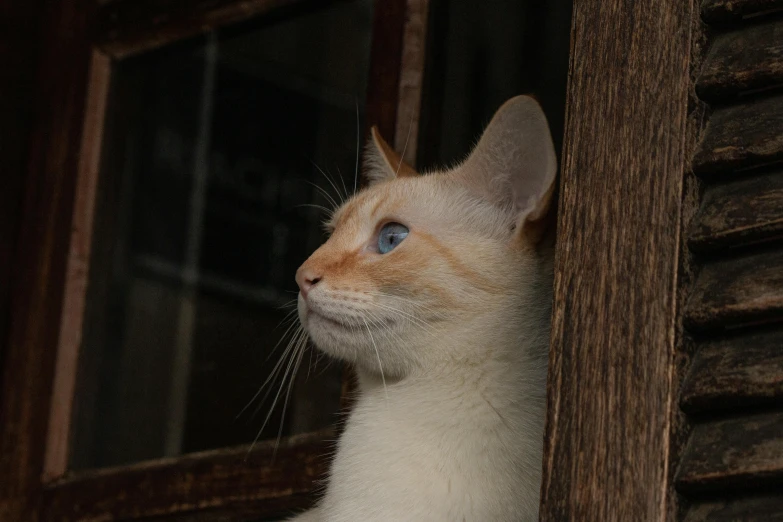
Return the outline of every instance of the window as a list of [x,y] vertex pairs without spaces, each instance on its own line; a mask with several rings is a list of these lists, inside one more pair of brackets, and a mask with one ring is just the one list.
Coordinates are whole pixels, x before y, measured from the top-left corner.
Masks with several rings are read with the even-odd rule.
[[[35,86],[11,117],[33,123],[2,126],[27,135],[27,163],[11,157],[12,179],[1,201],[25,200],[17,209],[2,208],[16,224],[12,284],[0,287],[0,298],[10,303],[0,415],[0,518],[9,520],[164,519],[268,520],[312,502],[313,481],[322,475],[334,429],[304,413],[314,396],[326,398],[322,413],[334,410],[339,371],[327,376],[315,389],[297,388],[285,416],[275,409],[272,427],[282,419],[283,435],[275,459],[274,428],[248,453],[255,431],[241,426],[204,437],[203,426],[223,424],[231,403],[263,381],[225,383],[217,397],[204,393],[225,366],[263,364],[247,345],[276,318],[277,297],[287,286],[260,243],[296,258],[316,236],[313,214],[263,200],[270,182],[282,193],[320,175],[306,161],[349,174],[351,149],[334,148],[323,165],[321,139],[353,137],[357,96],[362,127],[375,122],[389,140],[413,162],[425,167],[459,158],[495,107],[508,95],[527,90],[537,92],[554,122],[563,120],[562,82],[570,50],[565,112],[548,424],[541,513],[544,520],[671,519],[669,439],[675,390],[671,383],[677,314],[676,282],[683,171],[687,166],[691,36],[699,16],[688,2],[576,1],[567,48],[569,4],[558,2],[504,2],[497,11],[476,3],[414,0],[317,2],[305,0],[104,0],[35,3],[13,0],[8,34],[33,66],[23,67],[20,86]],[[352,54],[356,67],[330,84],[315,60],[303,72],[259,44],[275,30],[351,12],[373,26],[364,36],[364,59]],[[272,136],[264,125],[243,126],[258,113],[278,114],[284,103],[298,121],[314,111],[324,118],[302,141],[307,161],[280,153],[300,144],[252,144],[296,134],[283,127]],[[33,22],[40,39],[26,42],[18,33]],[[138,410],[139,397],[156,397],[155,408]],[[315,39],[329,25],[318,21],[306,35]],[[15,65],[16,55],[0,44],[0,58]],[[231,341],[225,351],[214,348],[225,337]],[[312,191],[304,202],[321,204]],[[217,323],[232,331],[216,336]],[[327,123],[336,135],[320,136]],[[10,272],[4,255],[0,276]],[[230,100],[245,100],[245,112]],[[264,239],[248,245],[253,233]]]

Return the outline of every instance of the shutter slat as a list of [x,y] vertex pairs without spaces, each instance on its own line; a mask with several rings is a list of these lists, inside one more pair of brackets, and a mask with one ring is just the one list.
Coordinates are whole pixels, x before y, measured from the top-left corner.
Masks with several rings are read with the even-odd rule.
[[677,485],[680,490],[688,493],[771,486],[783,480],[783,413],[767,413],[743,417],[697,424],[694,428],[683,456],[677,478]]
[[688,329],[696,331],[712,328],[720,329],[749,324],[774,322],[783,319],[783,252],[778,251],[758,254],[708,263],[704,266],[695,283],[685,308],[685,324]]
[[783,0],[703,0],[701,10],[702,18],[709,23],[719,23],[734,22],[780,10],[783,10]]
[[701,175],[757,166],[783,160],[783,96],[775,96],[738,105],[718,109],[712,115],[704,132],[704,137],[694,157],[693,164],[694,171]]
[[689,245],[693,250],[701,252],[709,251],[724,247],[734,247],[763,242],[783,237],[783,172],[755,177],[737,182],[708,187],[705,192],[698,214],[694,218],[689,238]]
[[783,20],[718,35],[715,39],[705,59],[700,78],[697,82],[697,92],[701,98],[707,101],[719,101],[736,95],[743,92],[772,87],[783,83]]
[[758,333],[710,342],[699,348],[691,365],[690,371],[683,385],[681,393],[681,405],[687,413],[697,413],[768,404],[783,400],[783,329],[774,331]]
[[771,495],[767,496],[759,496],[703,503],[692,506],[688,511],[685,522],[783,522],[783,495]]

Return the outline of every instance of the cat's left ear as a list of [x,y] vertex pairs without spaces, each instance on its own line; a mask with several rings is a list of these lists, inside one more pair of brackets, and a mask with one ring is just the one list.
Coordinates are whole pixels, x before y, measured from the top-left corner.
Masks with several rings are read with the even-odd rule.
[[365,165],[364,174],[368,180],[370,185],[380,182],[402,177],[411,177],[419,175],[416,171],[404,161],[400,155],[382,138],[376,126],[371,127],[371,137],[365,150]]
[[498,109],[474,150],[464,164],[459,167],[459,173],[470,186],[497,204],[504,206],[512,206],[517,215],[517,230],[522,231],[528,225],[535,224],[546,217],[554,190],[557,170],[557,159],[546,117],[537,101],[530,96],[518,96],[509,100]]

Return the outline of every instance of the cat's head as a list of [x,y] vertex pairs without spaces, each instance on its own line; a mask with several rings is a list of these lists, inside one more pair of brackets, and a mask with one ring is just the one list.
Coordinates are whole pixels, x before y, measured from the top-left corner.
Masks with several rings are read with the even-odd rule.
[[446,360],[469,360],[483,356],[466,341],[481,328],[492,330],[509,319],[518,319],[531,304],[525,296],[534,291],[534,273],[537,269],[536,249],[553,192],[557,161],[546,118],[536,100],[521,95],[508,101],[498,110],[468,159],[453,169],[421,175],[405,164],[373,129],[366,160],[369,185],[338,208],[328,224],[332,236],[297,271],[300,319],[315,344],[323,351],[358,365],[364,371],[398,377]]

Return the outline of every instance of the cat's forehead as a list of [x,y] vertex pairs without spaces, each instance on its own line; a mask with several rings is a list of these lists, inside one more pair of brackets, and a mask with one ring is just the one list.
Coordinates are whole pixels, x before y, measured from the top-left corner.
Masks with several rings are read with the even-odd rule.
[[372,222],[385,218],[395,218],[422,219],[433,210],[433,206],[438,205],[448,198],[441,175],[429,174],[413,178],[401,178],[377,184],[366,188],[348,201],[335,212],[328,225],[335,230],[354,224]]

